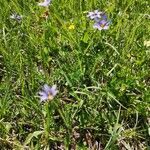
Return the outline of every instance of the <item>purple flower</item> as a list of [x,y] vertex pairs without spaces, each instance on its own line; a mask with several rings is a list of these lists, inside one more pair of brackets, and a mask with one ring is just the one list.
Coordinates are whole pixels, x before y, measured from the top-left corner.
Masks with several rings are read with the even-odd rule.
[[87,13],[89,14],[86,16],[95,21],[94,26],[93,24],[93,28],[100,30],[107,30],[109,28],[110,22],[108,19],[106,14],[104,13],[106,12],[100,12],[97,10],[96,10],[92,12]]
[[50,5],[51,0],[44,0],[44,2],[38,3],[39,6],[48,7],[49,3]]
[[102,19],[107,20],[107,15],[104,13],[102,13],[101,16]]
[[42,101],[51,100],[55,97],[58,92],[57,88],[56,90],[57,86],[55,85],[54,85],[51,87],[46,84],[43,86],[43,90],[39,92],[40,97],[41,101],[42,103]]
[[109,28],[110,22],[110,21],[105,20],[101,20],[97,22],[93,25],[93,28],[95,28],[99,30],[107,30]]
[[93,20],[97,21],[98,20],[103,16],[100,15],[104,13],[102,12],[98,12],[100,11],[96,10],[92,12],[88,12],[87,18],[88,17]]

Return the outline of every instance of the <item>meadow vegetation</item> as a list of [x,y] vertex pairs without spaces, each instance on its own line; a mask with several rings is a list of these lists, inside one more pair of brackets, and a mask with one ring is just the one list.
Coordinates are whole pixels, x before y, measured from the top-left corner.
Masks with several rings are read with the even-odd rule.
[[[150,150],[150,45],[148,45],[150,38],[150,9],[148,0],[113,0],[109,1],[103,0],[51,0],[49,7],[44,7],[37,4],[41,1],[35,0],[1,0],[0,3],[0,150],[12,149],[17,150],[25,149],[30,150],[52,149],[65,150],[69,149],[76,150]],[[105,30],[99,30],[93,27],[94,21],[87,17],[88,13],[95,10],[103,11],[107,16],[109,21],[109,28]],[[39,93],[46,84],[51,87],[57,85],[57,92],[50,98],[41,102]]]

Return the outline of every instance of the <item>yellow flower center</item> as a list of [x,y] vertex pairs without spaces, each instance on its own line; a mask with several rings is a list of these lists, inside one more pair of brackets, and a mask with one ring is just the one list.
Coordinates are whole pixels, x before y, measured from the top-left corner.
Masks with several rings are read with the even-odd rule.
[[103,24],[100,25],[103,29],[107,23],[105,23]]
[[49,92],[48,95],[48,99],[51,100],[54,98]]

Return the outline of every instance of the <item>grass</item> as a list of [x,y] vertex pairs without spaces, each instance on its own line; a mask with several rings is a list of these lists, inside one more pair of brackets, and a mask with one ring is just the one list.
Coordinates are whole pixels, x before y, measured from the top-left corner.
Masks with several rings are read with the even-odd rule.
[[[150,144],[150,54],[149,47],[144,45],[144,41],[149,41],[150,23],[148,0],[128,0],[120,1],[90,0],[86,1],[82,0],[62,0],[53,0],[51,4],[48,8],[38,7],[37,1],[31,0],[22,1],[16,0],[11,1],[7,0],[0,1],[0,23],[0,86],[0,149],[63,149],[75,149],[80,150],[93,149],[116,150],[150,150]],[[87,12],[97,9],[106,12],[112,22],[109,29],[100,31],[92,28],[93,22],[86,17]],[[59,94],[51,101],[41,103],[38,94],[42,87],[46,83],[50,85],[57,84]],[[21,21],[10,19],[10,14],[16,13],[23,16]],[[74,28],[69,29],[69,25],[74,25]],[[44,16],[48,14],[48,19]]]

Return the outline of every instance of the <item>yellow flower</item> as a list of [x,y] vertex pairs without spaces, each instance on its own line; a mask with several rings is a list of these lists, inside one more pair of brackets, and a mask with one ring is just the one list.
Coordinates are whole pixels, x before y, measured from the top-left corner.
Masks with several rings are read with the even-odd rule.
[[76,27],[72,24],[67,28],[70,30],[74,30],[75,28]]

